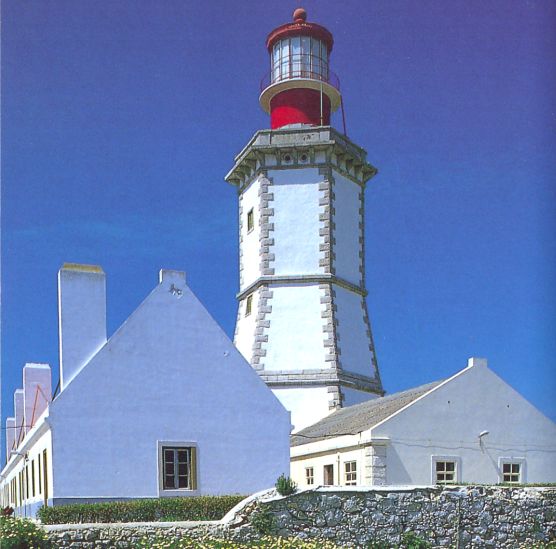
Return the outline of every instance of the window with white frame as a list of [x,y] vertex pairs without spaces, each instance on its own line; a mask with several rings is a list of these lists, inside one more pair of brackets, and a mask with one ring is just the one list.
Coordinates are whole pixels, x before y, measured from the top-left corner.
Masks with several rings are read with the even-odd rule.
[[182,447],[162,446],[161,452],[162,456],[162,490],[192,490],[196,489],[196,449],[193,447]]
[[312,467],[306,467],[305,470],[306,484],[309,485],[313,485],[314,483],[314,468]]
[[455,457],[433,456],[432,471],[432,480],[433,484],[443,485],[450,484],[456,484],[459,480],[459,466],[460,468],[459,458]]
[[504,460],[501,464],[501,481],[504,483],[513,484],[517,484],[521,483],[522,471],[522,464],[519,462],[504,462]]
[[350,461],[345,463],[345,485],[348,486],[357,484],[357,461]]

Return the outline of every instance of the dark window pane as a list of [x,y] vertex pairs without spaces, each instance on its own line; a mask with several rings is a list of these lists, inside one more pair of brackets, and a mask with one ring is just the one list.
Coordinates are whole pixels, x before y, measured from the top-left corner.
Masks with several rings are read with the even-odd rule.
[[165,474],[169,475],[173,475],[174,473],[174,464],[172,463],[168,464],[166,464],[165,473]]
[[455,463],[453,462],[447,462],[446,465],[446,470],[449,471],[454,471],[455,469]]
[[185,476],[179,476],[178,479],[179,484],[179,488],[188,488],[189,486],[189,478],[186,474]]
[[178,461],[181,462],[187,462],[188,460],[188,451],[186,450],[180,450],[176,453],[178,453]]
[[511,470],[511,464],[506,463],[504,464],[503,465],[503,472],[505,473],[509,473]]
[[178,466],[178,474],[181,475],[186,475],[188,472],[188,468],[187,464],[183,463],[180,463]]
[[165,478],[164,488],[168,488],[172,489],[175,488],[175,484],[174,477],[173,475],[166,475]]
[[164,460],[167,461],[173,461],[174,457],[174,451],[170,449],[165,449],[164,452]]

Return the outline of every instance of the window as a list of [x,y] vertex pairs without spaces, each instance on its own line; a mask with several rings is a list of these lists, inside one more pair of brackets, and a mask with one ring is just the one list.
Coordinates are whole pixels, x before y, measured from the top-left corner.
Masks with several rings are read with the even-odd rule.
[[334,483],[334,466],[330,464],[331,465],[324,465],[323,471],[324,475],[323,474],[324,480],[324,485],[333,485]]
[[511,462],[502,462],[502,482],[512,484],[516,484],[521,482],[521,463]]
[[306,484],[309,485],[313,485],[314,483],[314,471],[313,467],[307,467],[306,469],[305,467]]
[[42,491],[42,485],[41,487],[42,482],[41,475],[41,455],[39,454],[37,458],[37,463],[38,483],[38,494],[40,495]]
[[250,232],[253,230],[254,226],[254,212],[252,207],[248,212],[247,215],[247,231]]
[[196,489],[196,448],[185,446],[161,446],[162,468],[162,490],[192,490]]
[[357,484],[357,461],[350,461],[345,463],[345,485],[349,486]]
[[42,465],[43,463],[43,484],[44,488],[43,493],[43,498],[46,506],[47,505],[49,496],[48,489],[48,468],[47,451],[45,448],[43,451]]
[[35,497],[36,492],[35,489],[35,462],[33,459],[31,462],[31,481],[32,493],[32,497]]
[[246,300],[246,303],[245,316],[249,316],[251,314],[252,310],[252,306],[253,296],[251,295],[249,295]]
[[435,462],[435,484],[455,484],[457,480],[457,469],[455,461],[443,461],[439,460]]

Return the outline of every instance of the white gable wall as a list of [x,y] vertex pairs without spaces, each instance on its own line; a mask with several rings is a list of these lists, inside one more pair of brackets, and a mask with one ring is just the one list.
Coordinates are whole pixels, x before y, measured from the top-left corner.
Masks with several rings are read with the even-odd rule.
[[[390,440],[387,450],[387,484],[429,484],[433,482],[431,456],[459,456],[461,469],[460,482],[499,483],[499,462],[501,458],[521,460],[525,458],[525,475],[522,482],[556,482],[556,458],[554,451],[556,436],[556,426],[485,365],[477,365],[464,370],[443,385],[376,427],[371,431],[372,437],[386,437]],[[478,434],[488,430],[488,435],[483,436],[483,450],[480,445]]]
[[278,476],[289,469],[288,437],[290,428],[289,415],[184,283],[182,277],[168,275],[52,404],[50,412],[54,458],[54,494],[56,498],[155,497],[159,495],[157,441],[190,442],[197,446],[198,494],[249,493],[272,485]]

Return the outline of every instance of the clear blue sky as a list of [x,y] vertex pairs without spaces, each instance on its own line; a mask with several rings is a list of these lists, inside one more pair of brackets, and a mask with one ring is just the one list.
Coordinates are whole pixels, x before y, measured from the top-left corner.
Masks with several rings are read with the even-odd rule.
[[[111,334],[156,284],[159,267],[186,270],[189,284],[229,335],[233,334],[238,283],[236,193],[223,179],[235,156],[256,130],[270,126],[258,103],[258,86],[268,62],[263,40],[272,28],[290,20],[295,1],[181,1],[4,0],[2,9],[2,417],[12,413],[12,393],[21,383],[21,368],[26,361],[49,361],[58,377],[56,272],[64,261],[101,264],[108,276],[108,329]],[[486,356],[491,367],[546,414],[556,420],[556,306],[554,297],[556,277],[555,94],[556,4],[550,0],[358,1],[307,0],[309,19],[327,26],[336,37],[331,66],[341,79],[349,136],[368,151],[370,161],[380,169],[366,191],[367,269],[368,300],[384,387],[390,392],[444,377],[464,367],[469,356]]]

